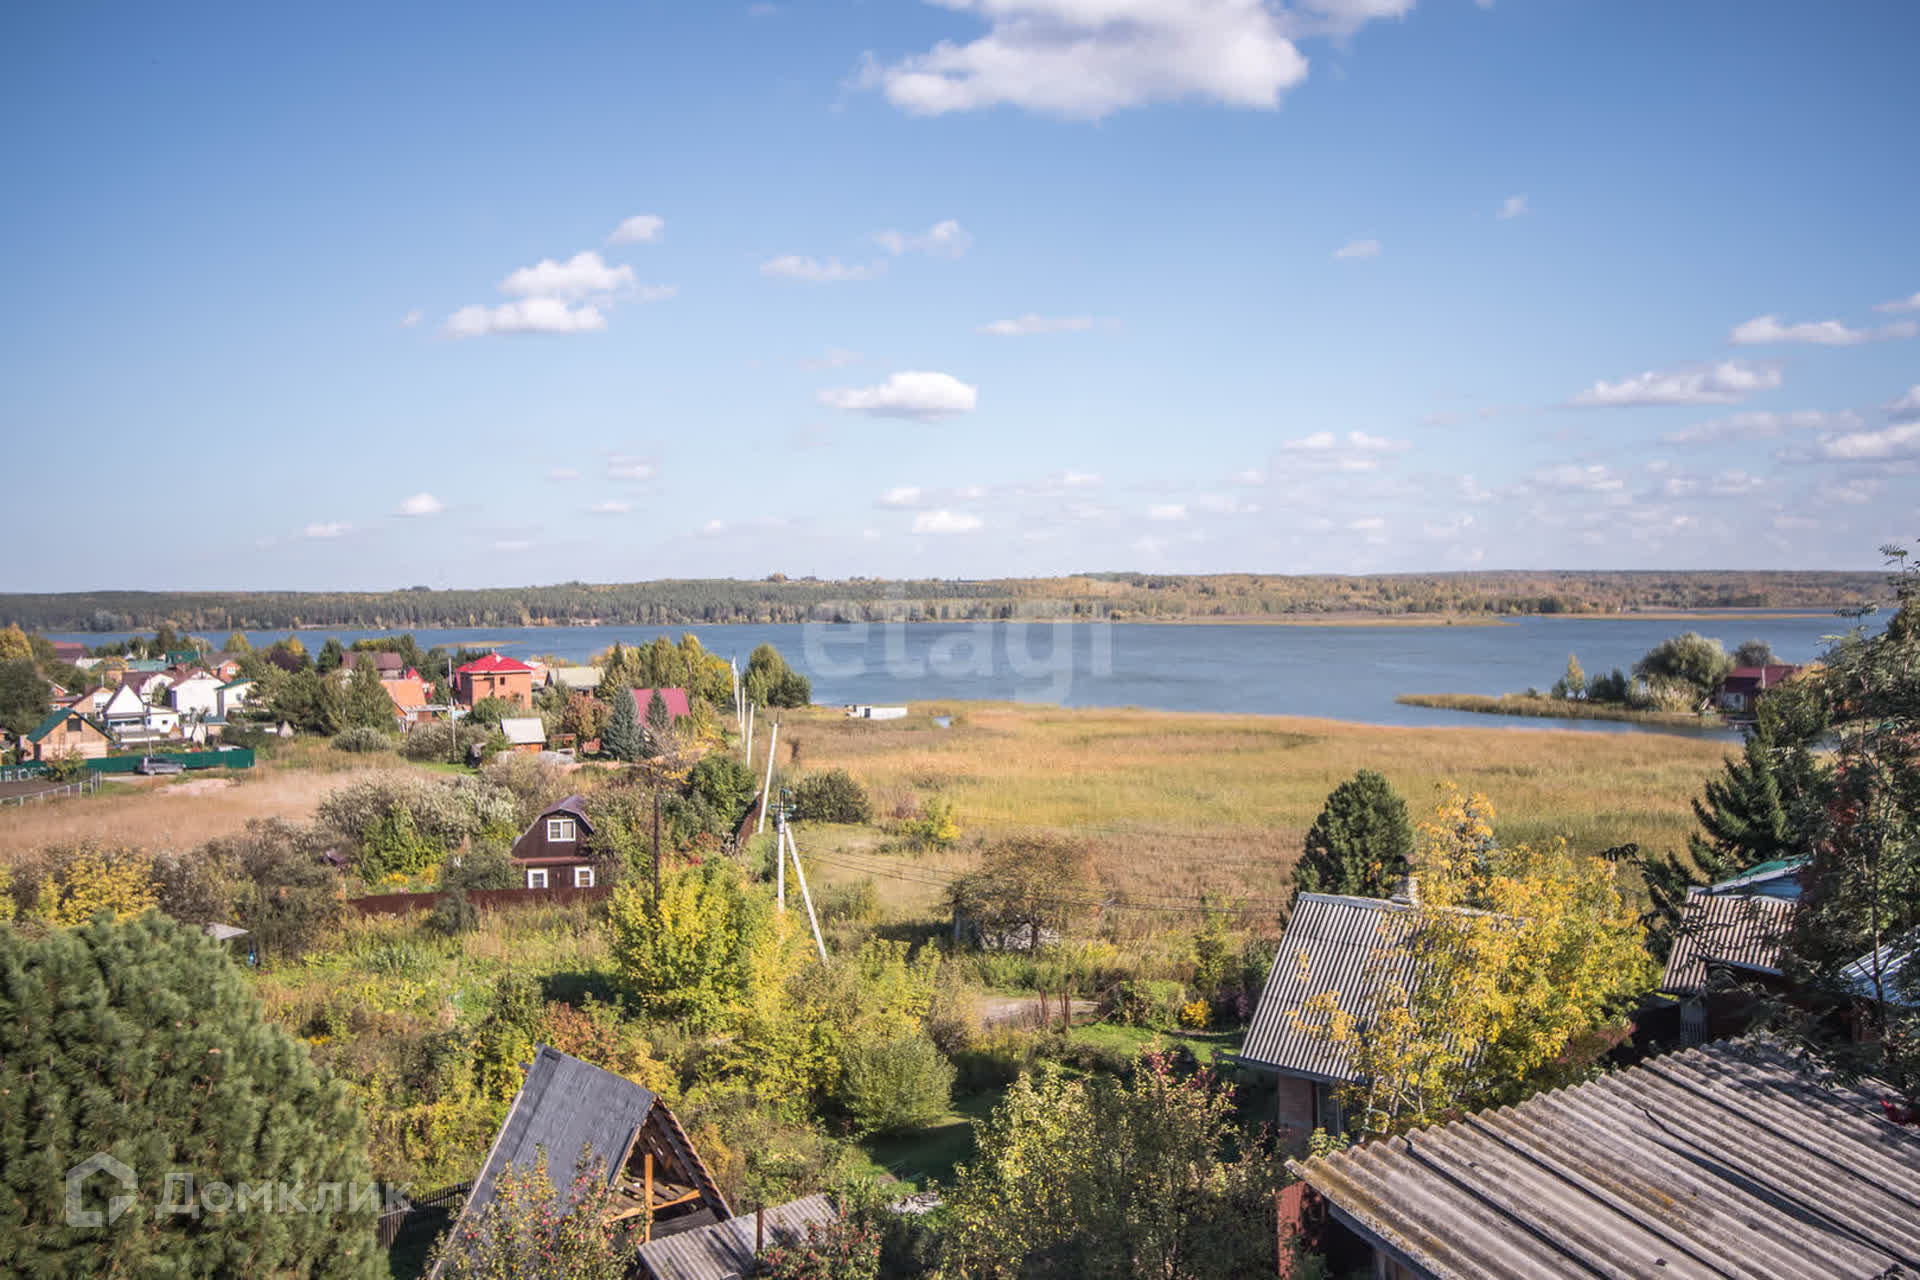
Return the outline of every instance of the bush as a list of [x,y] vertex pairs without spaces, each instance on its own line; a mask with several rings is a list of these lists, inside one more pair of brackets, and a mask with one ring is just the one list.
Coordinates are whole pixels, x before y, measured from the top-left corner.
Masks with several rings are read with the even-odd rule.
[[471,891],[514,888],[520,884],[520,878],[508,848],[500,844],[482,843],[448,858],[442,867],[440,888],[447,890]]
[[[401,746],[401,752],[407,759],[419,761],[443,761],[464,762],[468,748],[477,741],[482,744],[484,754],[490,756],[506,748],[506,740],[495,727],[472,725],[463,722],[457,727],[445,721],[422,721],[409,731]],[[456,734],[460,760],[454,761]]]
[[938,797],[931,797],[924,802],[920,816],[906,824],[905,832],[910,842],[917,848],[948,848],[957,841],[961,832],[957,816],[957,809],[951,801]]
[[739,816],[749,799],[756,792],[756,781],[750,768],[743,762],[723,753],[714,752],[704,756],[693,765],[688,778],[689,792],[729,823]]
[[439,899],[424,921],[425,927],[430,931],[446,937],[452,937],[477,930],[479,921],[477,910],[468,898],[464,890],[457,889]]
[[1117,1023],[1166,1031],[1178,1025],[1181,1008],[1186,1002],[1186,992],[1181,983],[1152,980],[1137,980],[1116,984],[1109,992],[1104,1002],[1104,1014]]
[[1182,1005],[1179,1012],[1179,1025],[1186,1029],[1204,1030],[1209,1026],[1211,1010],[1209,1002],[1205,1000],[1195,1000]]
[[843,769],[837,768],[825,772],[806,776],[793,789],[798,818],[808,821],[855,824],[865,824],[872,820],[872,806],[866,792],[854,778]]
[[915,1034],[891,1040],[854,1045],[845,1055],[839,1101],[861,1133],[899,1133],[923,1127],[943,1117],[949,1109],[956,1070],[925,1034]]
[[333,737],[331,745],[334,749],[352,753],[369,753],[391,750],[395,744],[393,737],[380,729],[364,726],[358,726],[344,730]]

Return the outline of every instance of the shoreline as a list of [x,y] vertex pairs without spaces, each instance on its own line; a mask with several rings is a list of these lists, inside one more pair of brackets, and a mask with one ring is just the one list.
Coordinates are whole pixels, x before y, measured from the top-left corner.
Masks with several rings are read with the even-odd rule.
[[1466,694],[1400,694],[1393,699],[1397,704],[1439,710],[1522,718],[1577,721],[1584,720],[1639,724],[1661,728],[1719,732],[1734,727],[1720,716],[1707,717],[1683,712],[1642,711],[1630,708],[1545,697],[1529,697],[1523,694],[1484,695]]

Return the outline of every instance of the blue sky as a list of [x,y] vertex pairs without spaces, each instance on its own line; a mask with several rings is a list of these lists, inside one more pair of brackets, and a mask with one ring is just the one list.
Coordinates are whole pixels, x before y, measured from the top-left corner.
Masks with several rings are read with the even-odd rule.
[[461,586],[722,575],[996,576],[1093,570],[1357,572],[1474,568],[1873,567],[1878,544],[1920,533],[1920,130],[1920,5],[1693,0],[1632,4],[1531,0],[967,0],[782,4],[5,6],[0,241],[12,305],[0,313],[0,400],[17,538],[0,589]]

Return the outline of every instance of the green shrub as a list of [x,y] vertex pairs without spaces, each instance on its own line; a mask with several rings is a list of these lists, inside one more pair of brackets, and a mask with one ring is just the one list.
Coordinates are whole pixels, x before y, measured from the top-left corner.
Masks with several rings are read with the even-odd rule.
[[1002,1028],[978,1039],[973,1045],[954,1054],[951,1059],[956,1071],[955,1087],[963,1094],[982,1094],[1004,1089],[1033,1067],[1040,1057],[1039,1042],[1035,1036],[1015,1030]]
[[520,877],[508,849],[501,844],[482,843],[449,857],[442,867],[440,888],[447,890],[469,891],[514,888],[520,884]]
[[729,823],[739,816],[749,799],[756,792],[756,781],[750,768],[743,762],[723,753],[715,752],[703,756],[691,769],[688,779],[689,793],[700,800]]
[[1106,1016],[1117,1023],[1159,1030],[1173,1029],[1178,1026],[1181,1008],[1186,1002],[1186,989],[1182,984],[1169,981],[1137,980],[1116,984],[1109,992],[1103,1004]]
[[819,915],[823,922],[832,923],[866,924],[877,920],[879,913],[879,902],[876,887],[871,877],[864,877],[855,883],[825,887],[819,894]]
[[872,820],[872,805],[866,792],[854,778],[842,768],[803,777],[794,788],[794,799],[799,819],[809,821],[854,824],[865,824]]
[[855,1045],[846,1055],[839,1100],[859,1130],[866,1133],[897,1133],[924,1127],[947,1114],[957,1071],[925,1034],[916,1034],[892,1040]]
[[445,937],[452,937],[477,930],[479,922],[478,912],[463,890],[457,889],[441,898],[427,916],[423,924],[428,930]]
[[342,731],[334,736],[331,744],[334,749],[352,753],[369,753],[391,750],[395,744],[394,738],[382,730],[366,726],[357,726]]

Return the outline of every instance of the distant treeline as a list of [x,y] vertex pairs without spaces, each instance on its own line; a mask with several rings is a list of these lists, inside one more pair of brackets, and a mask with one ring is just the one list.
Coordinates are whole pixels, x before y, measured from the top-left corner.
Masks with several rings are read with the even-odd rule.
[[15,623],[30,631],[125,631],[159,627],[215,632],[310,627],[381,629],[554,625],[659,625],[841,621],[1105,618],[1124,620],[1279,619],[1295,615],[1503,615],[1740,608],[1825,608],[1877,602],[1887,591],[1881,573],[1619,571],[1615,572],[1494,572],[1356,576],[1086,574],[1063,578],[972,580],[787,579],[777,574],[765,580],[681,580],[603,585],[572,582],[548,586],[462,590],[409,589],[381,592],[156,592],[120,591],[0,595],[0,624]]

